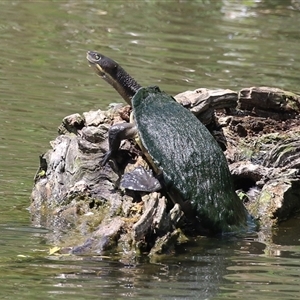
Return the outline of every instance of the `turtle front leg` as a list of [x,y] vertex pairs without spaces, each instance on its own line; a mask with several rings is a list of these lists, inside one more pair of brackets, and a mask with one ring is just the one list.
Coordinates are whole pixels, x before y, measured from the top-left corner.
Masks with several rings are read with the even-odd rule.
[[137,129],[134,123],[118,123],[110,127],[108,134],[109,149],[107,153],[105,155],[101,162],[102,166],[103,166],[112,158],[116,157],[116,155],[120,146],[121,141],[125,139],[132,139],[136,137],[137,133]]

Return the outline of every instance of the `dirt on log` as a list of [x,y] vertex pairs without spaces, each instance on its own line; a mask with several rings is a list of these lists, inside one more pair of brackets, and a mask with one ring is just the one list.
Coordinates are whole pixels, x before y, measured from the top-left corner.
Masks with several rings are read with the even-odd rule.
[[[101,160],[108,149],[107,133],[110,126],[115,123],[129,120],[130,106],[114,105],[106,111],[92,111],[65,117],[59,129],[59,136],[50,143],[52,148],[40,157],[40,167],[35,176],[30,209],[33,224],[49,228],[48,243],[62,247],[60,251],[81,255],[103,254],[109,252],[130,260],[144,253],[151,257],[165,253],[172,253],[181,244],[192,242],[193,232],[188,228],[184,215],[179,206],[171,203],[166,195],[159,193],[141,193],[125,191],[119,188],[120,176],[139,165],[148,166],[140,151],[133,142],[124,140],[116,162],[111,162],[104,167],[101,166]],[[205,124],[225,152],[238,194],[252,216],[257,220],[262,230],[270,229],[294,215],[300,208],[299,196],[300,192],[300,122],[299,118],[300,95],[278,89],[266,87],[250,87],[237,92],[229,90],[210,90],[202,88],[185,92],[175,96],[176,100],[193,113]]]

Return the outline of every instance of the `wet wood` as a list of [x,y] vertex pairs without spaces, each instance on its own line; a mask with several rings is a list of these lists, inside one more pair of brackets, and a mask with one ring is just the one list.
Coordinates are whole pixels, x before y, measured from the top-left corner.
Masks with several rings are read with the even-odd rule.
[[[189,227],[178,204],[174,206],[160,193],[143,194],[127,192],[119,189],[120,176],[138,160],[140,164],[147,164],[140,155],[139,149],[130,141],[124,142],[116,163],[111,162],[103,168],[100,163],[107,150],[107,132],[112,123],[129,120],[130,107],[117,105],[104,112],[100,110],[66,116],[59,128],[60,135],[50,144],[52,148],[40,157],[40,166],[35,176],[30,209],[33,224],[49,228],[49,242],[63,247],[64,251],[76,254],[97,254],[117,252],[122,256],[132,259],[143,253],[149,253],[151,257],[159,254],[172,252],[181,244],[189,241],[191,230],[185,230]],[[250,87],[239,91],[198,89],[185,92],[175,96],[176,100],[192,112],[204,123],[219,142],[226,155],[237,191],[251,214],[258,220],[261,228],[271,228],[279,225],[283,221],[295,215],[300,209],[298,198],[300,191],[300,177],[299,173],[300,159],[300,122],[299,118],[300,100],[299,95],[279,89],[264,87]]]

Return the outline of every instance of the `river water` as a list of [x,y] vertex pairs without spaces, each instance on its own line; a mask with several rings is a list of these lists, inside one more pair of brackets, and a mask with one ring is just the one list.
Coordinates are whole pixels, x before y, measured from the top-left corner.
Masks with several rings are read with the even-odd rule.
[[239,89],[245,87],[264,85],[278,87],[295,92],[299,91],[300,57],[300,2],[296,0],[256,0],[240,1],[236,0],[160,1],[151,0],[111,1],[76,0],[62,1],[15,1],[0,1],[0,118],[1,122],[0,141],[0,299],[121,299],[125,298],[148,299],[298,299],[300,292],[300,226],[297,218],[283,224],[266,240],[256,234],[240,237],[203,239],[176,256],[165,257],[159,262],[140,261],[131,266],[105,257],[57,257],[48,255],[49,245],[46,238],[47,229],[32,227],[28,209],[34,174],[38,166],[38,156],[49,148],[49,141],[56,137],[58,126],[64,116],[93,109],[105,109],[110,102],[123,102],[117,93],[89,69],[85,57],[86,50],[96,50],[116,60],[143,85],[158,85],[167,92],[174,95],[185,90],[201,87]]

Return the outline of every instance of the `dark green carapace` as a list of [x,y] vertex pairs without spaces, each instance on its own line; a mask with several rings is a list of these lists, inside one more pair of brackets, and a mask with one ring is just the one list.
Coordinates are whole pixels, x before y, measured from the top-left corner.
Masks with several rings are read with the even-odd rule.
[[234,191],[230,173],[225,156],[216,141],[205,127],[193,114],[178,103],[170,96],[160,91],[158,87],[139,88],[132,100],[132,104],[137,128],[142,143],[152,158],[155,164],[162,172],[167,188],[175,188],[185,201],[190,201],[199,221],[215,231],[220,232],[236,231],[246,226],[247,220],[247,212],[243,204]]

